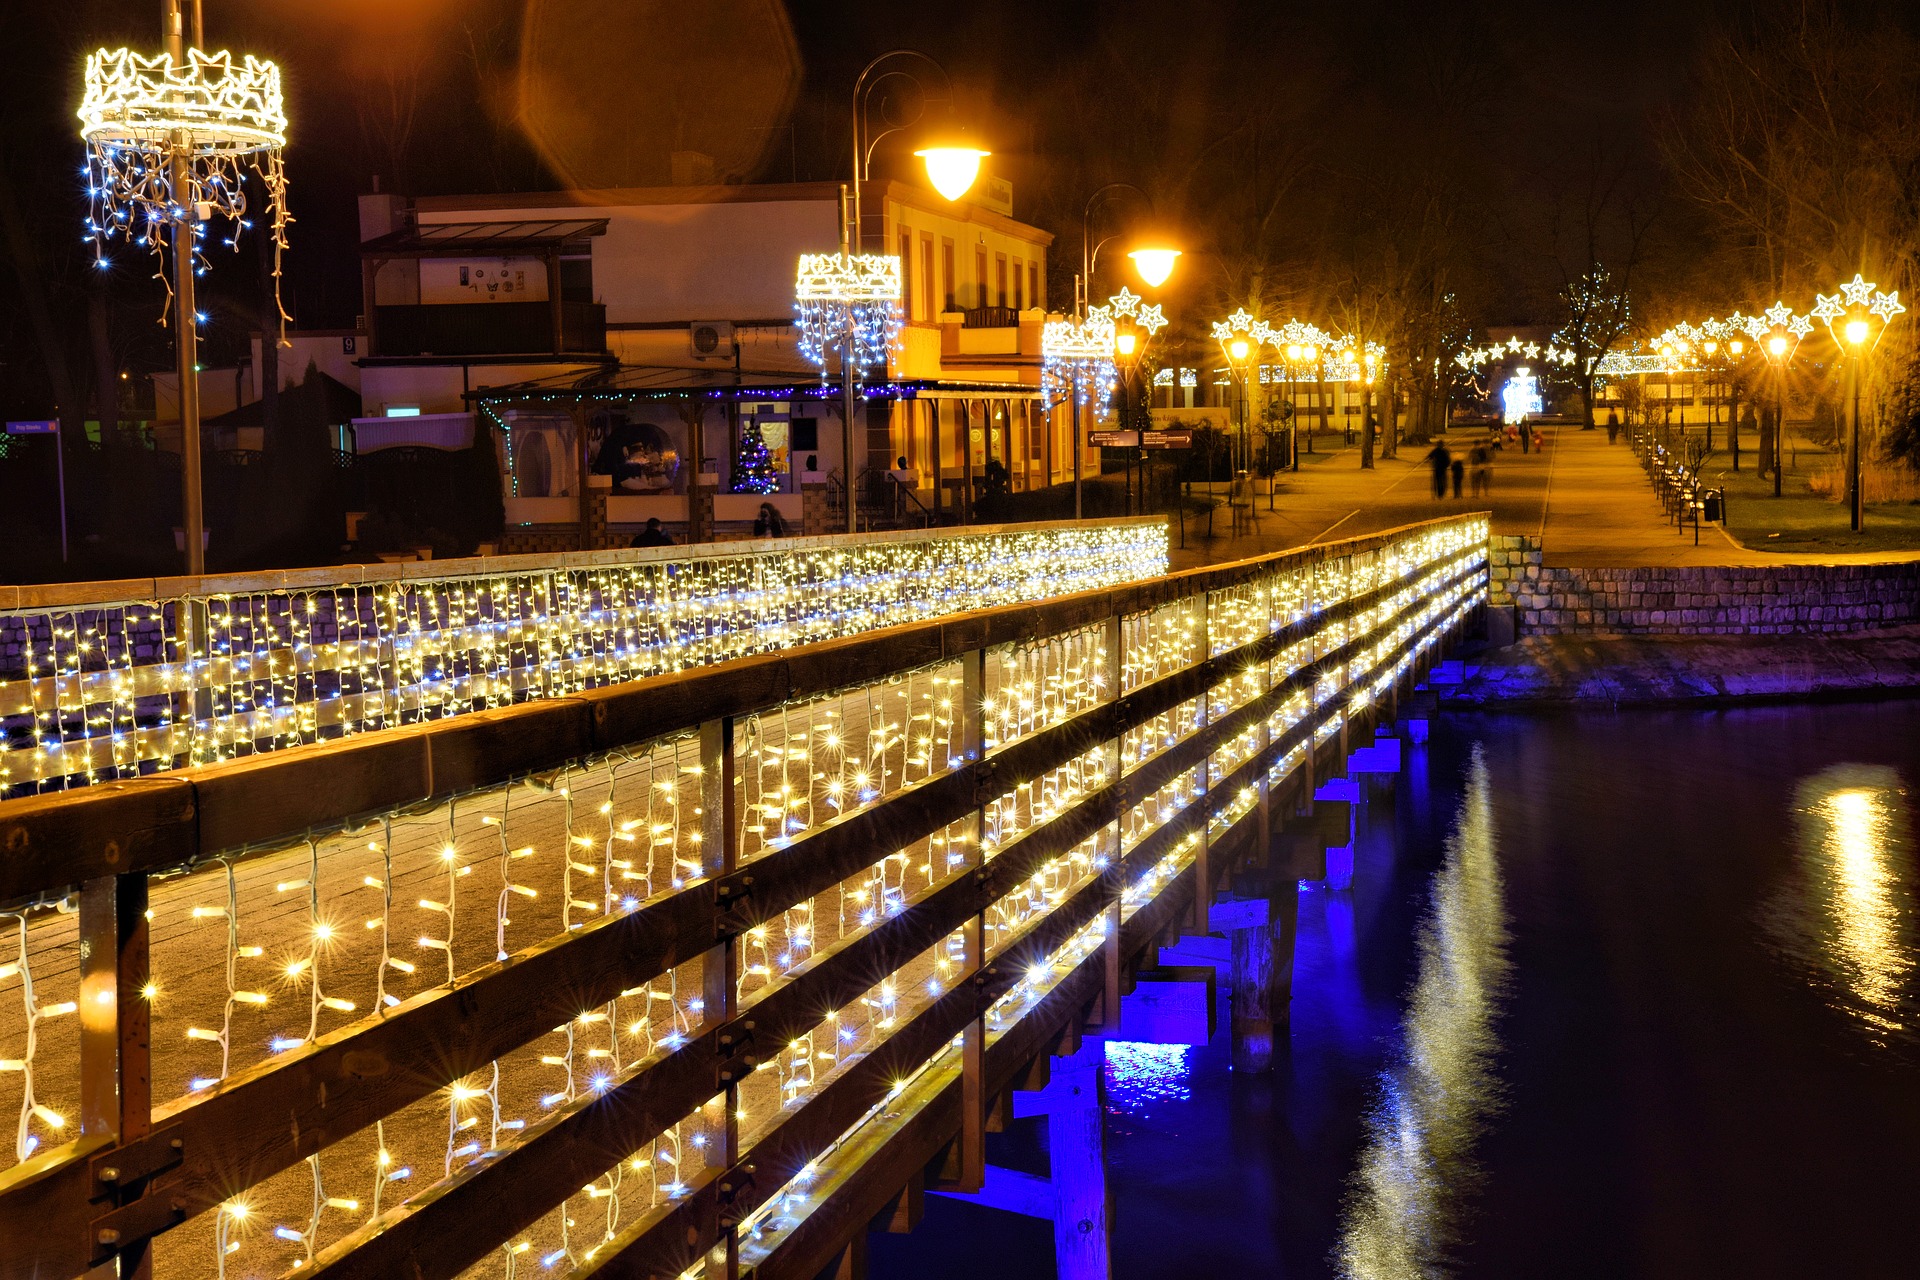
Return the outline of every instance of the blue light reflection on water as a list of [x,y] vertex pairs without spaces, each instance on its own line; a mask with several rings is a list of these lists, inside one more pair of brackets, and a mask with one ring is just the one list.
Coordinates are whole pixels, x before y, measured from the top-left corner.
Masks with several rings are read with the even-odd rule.
[[1150,1115],[1157,1104],[1189,1102],[1192,1096],[1192,1047],[1187,1045],[1112,1040],[1105,1042],[1106,1105],[1111,1113],[1140,1116]]

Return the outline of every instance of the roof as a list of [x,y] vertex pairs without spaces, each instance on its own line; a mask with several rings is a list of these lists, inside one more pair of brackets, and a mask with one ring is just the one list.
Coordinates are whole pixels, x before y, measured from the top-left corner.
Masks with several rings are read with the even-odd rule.
[[562,219],[543,218],[517,221],[423,223],[362,242],[362,256],[384,257],[465,256],[492,256],[567,248],[584,248],[588,239],[606,234],[608,219]]
[[[322,421],[330,425],[346,423],[363,413],[362,396],[352,388],[322,371],[311,370],[304,382],[283,388],[279,394],[280,411],[284,416],[292,406],[317,398]],[[255,427],[264,425],[263,401],[257,400],[205,420],[203,425],[209,427]]]
[[[695,394],[714,400],[768,400],[837,398],[843,393],[837,381],[823,383],[817,374],[791,370],[742,370],[736,382],[734,370],[675,366],[617,364],[586,372],[566,371],[523,382],[473,389],[466,397],[475,404],[496,405],[525,400],[675,398]],[[860,389],[865,399],[921,398],[946,394],[982,394],[1024,399],[1040,396],[1041,388],[1031,384],[921,379],[900,379],[868,383]]]

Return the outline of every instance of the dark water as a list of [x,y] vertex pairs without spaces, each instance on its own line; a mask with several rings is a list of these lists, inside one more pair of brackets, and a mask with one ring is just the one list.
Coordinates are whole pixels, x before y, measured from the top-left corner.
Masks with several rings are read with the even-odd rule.
[[[1235,1077],[1227,1068],[1224,1036],[1201,1050],[1147,1049],[1109,1059],[1108,1151],[1116,1276],[1599,1277],[1920,1276],[1920,871],[1912,838],[1920,762],[1920,702],[1549,719],[1480,717],[1436,724],[1432,744],[1410,756],[1396,796],[1367,811],[1353,891],[1304,893],[1290,1056],[1269,1080]],[[872,1239],[878,1277],[1052,1277],[1051,1224],[934,1198],[920,1232]],[[995,1161],[1044,1173],[1042,1121],[995,1140]]]

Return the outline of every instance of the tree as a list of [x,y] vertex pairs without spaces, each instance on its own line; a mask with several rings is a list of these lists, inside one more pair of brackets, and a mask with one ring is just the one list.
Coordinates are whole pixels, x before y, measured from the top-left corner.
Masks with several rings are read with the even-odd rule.
[[1552,340],[1575,354],[1572,377],[1582,395],[1583,430],[1594,429],[1593,397],[1595,365],[1628,334],[1632,319],[1629,295],[1624,287],[1617,287],[1605,266],[1597,263],[1563,283],[1558,297],[1564,317]]
[[773,466],[771,454],[764,440],[757,420],[748,417],[742,425],[739,447],[733,465],[731,493],[771,494],[778,490],[778,479]]

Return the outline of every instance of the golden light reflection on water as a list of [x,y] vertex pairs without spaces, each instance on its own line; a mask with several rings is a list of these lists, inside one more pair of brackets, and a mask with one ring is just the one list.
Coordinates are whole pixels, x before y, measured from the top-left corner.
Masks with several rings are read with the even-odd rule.
[[1805,900],[1796,914],[1805,922],[1824,982],[1836,983],[1848,998],[1837,1003],[1870,1027],[1886,1031],[1904,1030],[1909,1020],[1909,987],[1916,961],[1911,914],[1913,851],[1898,776],[1888,769],[1841,765],[1802,784],[1799,807],[1803,817],[1800,850],[1807,876]]
[[1403,1055],[1380,1077],[1379,1094],[1344,1215],[1338,1257],[1341,1272],[1358,1280],[1410,1280],[1442,1274],[1458,1228],[1464,1196],[1479,1178],[1472,1147],[1501,1100],[1493,1065],[1499,1046],[1494,1029],[1511,967],[1489,773],[1476,747],[1462,803],[1419,935],[1417,974],[1405,1020]]

